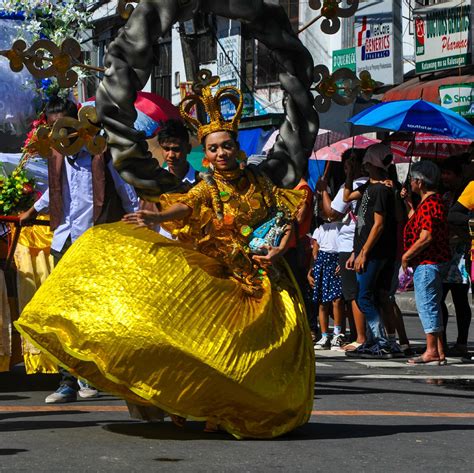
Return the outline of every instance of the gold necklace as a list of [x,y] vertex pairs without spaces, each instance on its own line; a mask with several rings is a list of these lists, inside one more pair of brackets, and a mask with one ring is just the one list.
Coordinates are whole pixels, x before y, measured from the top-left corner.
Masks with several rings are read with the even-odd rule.
[[217,180],[230,183],[231,182],[236,180],[243,176],[243,170],[241,170],[238,166],[236,169],[225,171],[214,170],[214,176]]

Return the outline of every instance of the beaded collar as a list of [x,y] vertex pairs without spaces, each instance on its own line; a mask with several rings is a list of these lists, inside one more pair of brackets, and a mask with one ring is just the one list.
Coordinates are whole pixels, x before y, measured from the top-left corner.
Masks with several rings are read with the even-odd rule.
[[237,167],[236,169],[225,171],[214,170],[213,174],[215,179],[226,182],[231,182],[241,178],[244,174],[242,169],[239,168],[241,167]]

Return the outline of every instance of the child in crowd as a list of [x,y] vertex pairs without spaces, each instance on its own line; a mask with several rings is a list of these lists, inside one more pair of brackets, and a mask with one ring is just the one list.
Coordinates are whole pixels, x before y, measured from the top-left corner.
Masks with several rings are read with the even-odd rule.
[[[344,336],[342,330],[344,318],[344,306],[342,298],[342,287],[341,278],[339,274],[338,260],[337,237],[340,225],[339,223],[334,223],[326,222],[318,227],[314,232],[313,237],[313,259],[314,263],[308,273],[308,280],[313,290],[313,299],[315,303],[319,305],[319,320],[321,332],[321,338],[315,345],[315,350],[322,350],[326,349],[337,350],[341,349],[344,341]],[[334,328],[332,338],[329,333],[329,316],[331,305],[334,319]]]

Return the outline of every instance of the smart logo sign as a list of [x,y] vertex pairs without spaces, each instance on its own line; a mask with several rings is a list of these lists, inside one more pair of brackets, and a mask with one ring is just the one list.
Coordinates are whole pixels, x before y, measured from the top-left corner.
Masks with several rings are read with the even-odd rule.
[[459,84],[439,86],[440,103],[443,107],[458,113],[463,116],[469,118],[474,117],[474,97],[473,93],[474,89],[474,83],[463,83]]
[[364,7],[359,9],[359,14],[355,19],[356,70],[357,74],[365,70],[371,73],[372,78],[385,84],[393,84],[402,81],[401,40],[401,9],[400,2],[371,1],[360,4]]
[[415,13],[415,45],[416,73],[423,73],[460,67],[471,63],[471,46],[470,41],[471,19],[471,8],[469,4],[462,5],[457,1],[443,4],[443,8],[426,9]]

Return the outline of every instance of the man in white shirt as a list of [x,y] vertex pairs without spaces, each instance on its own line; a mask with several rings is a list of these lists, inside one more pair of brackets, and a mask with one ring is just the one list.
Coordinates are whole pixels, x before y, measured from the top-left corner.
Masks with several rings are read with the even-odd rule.
[[183,121],[171,119],[164,123],[158,132],[157,136],[157,140],[163,152],[164,159],[166,163],[169,172],[176,176],[182,183],[189,184],[191,188],[198,181],[198,172],[191,166],[187,160],[187,156],[191,151],[192,147],[189,141],[189,135]]
[[[138,210],[138,198],[133,188],[122,180],[106,153],[92,156],[83,148],[77,155],[64,157],[54,150],[52,156],[48,161],[48,175],[49,187],[38,201],[27,211],[20,215],[20,224],[28,224],[40,213],[48,213],[53,234],[51,253],[56,265],[72,244],[89,228],[98,224],[119,221],[124,214]],[[77,379],[64,369],[60,368],[61,379],[59,389],[45,398],[47,404],[76,401],[78,393],[81,397],[94,397],[98,394],[95,389]],[[59,118],[66,117],[77,118],[77,107],[72,101],[52,97],[45,108],[48,125],[52,126]]]
[[[161,148],[166,166],[169,172],[174,175],[185,185],[185,189],[193,187],[199,180],[199,174],[186,159],[192,148],[189,139],[189,134],[184,124],[181,120],[171,119],[163,123],[157,134],[157,141]],[[142,210],[157,211],[155,204],[147,201],[142,201],[140,208]],[[160,226],[155,228],[161,235],[171,239],[172,235]]]

